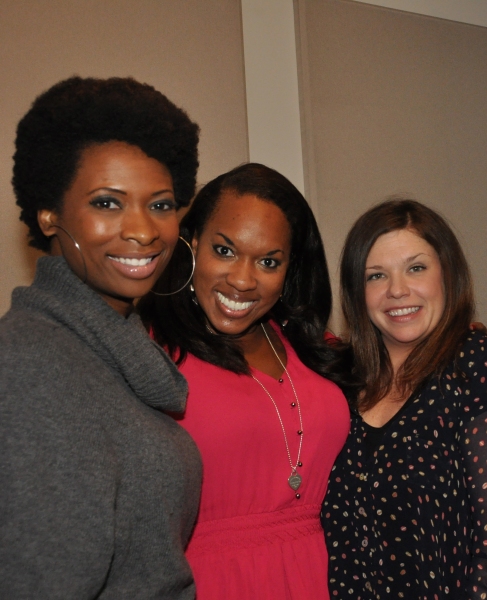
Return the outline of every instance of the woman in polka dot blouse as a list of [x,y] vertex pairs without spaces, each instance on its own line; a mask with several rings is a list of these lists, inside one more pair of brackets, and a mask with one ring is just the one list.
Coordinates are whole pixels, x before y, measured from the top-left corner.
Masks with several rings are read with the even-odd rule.
[[350,328],[350,346],[358,389],[352,409],[351,434],[333,469],[321,515],[328,547],[330,592],[332,598],[360,600],[403,598],[408,600],[487,599],[487,336],[468,327],[473,317],[473,295],[468,266],[458,242],[450,228],[436,212],[413,200],[389,200],[369,210],[355,223],[346,240],[341,267],[343,309]]

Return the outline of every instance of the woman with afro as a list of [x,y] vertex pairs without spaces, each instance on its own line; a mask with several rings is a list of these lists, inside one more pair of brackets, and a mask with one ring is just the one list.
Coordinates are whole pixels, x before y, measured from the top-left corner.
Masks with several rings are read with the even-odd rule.
[[74,77],[57,84],[37,98],[18,126],[14,164],[13,184],[22,219],[29,228],[31,244],[50,255],[39,259],[33,285],[13,291],[12,306],[0,323],[0,597],[12,599],[193,599],[195,586],[183,552],[196,516],[201,478],[199,453],[189,436],[166,412],[184,411],[187,383],[163,351],[149,339],[133,309],[134,300],[148,292],[166,267],[178,239],[177,209],[188,204],[194,192],[197,166],[198,126],[156,89],[127,78],[98,79]]

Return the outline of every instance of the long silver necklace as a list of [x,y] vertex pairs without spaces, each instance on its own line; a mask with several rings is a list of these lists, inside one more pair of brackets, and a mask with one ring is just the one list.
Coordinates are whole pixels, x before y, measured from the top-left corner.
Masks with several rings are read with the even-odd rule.
[[[287,377],[289,381],[294,394],[295,399],[299,417],[299,424],[300,428],[297,433],[300,437],[298,452],[295,466],[293,465],[290,450],[286,433],[279,409],[274,399],[263,383],[252,374],[252,378],[258,383],[273,403],[275,409],[282,429],[283,434],[288,457],[291,468],[291,473],[288,479],[289,486],[295,491],[300,487],[302,480],[301,475],[297,472],[297,468],[302,466],[300,459],[303,441],[303,427],[301,410],[299,400],[293,383],[288,371],[280,358],[269,337],[263,324],[260,325],[269,344]],[[295,495],[299,498],[299,494]]]

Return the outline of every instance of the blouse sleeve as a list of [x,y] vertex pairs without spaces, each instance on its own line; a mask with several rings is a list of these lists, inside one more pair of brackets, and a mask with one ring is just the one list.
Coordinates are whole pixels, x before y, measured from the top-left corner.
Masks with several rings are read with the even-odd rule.
[[469,576],[468,599],[473,600],[479,600],[487,598],[487,351],[487,338],[476,332],[471,335],[460,356],[459,365],[466,375],[468,379],[460,385],[463,398],[462,408],[464,412],[461,444],[464,457],[466,480],[470,502],[472,533],[472,557]]

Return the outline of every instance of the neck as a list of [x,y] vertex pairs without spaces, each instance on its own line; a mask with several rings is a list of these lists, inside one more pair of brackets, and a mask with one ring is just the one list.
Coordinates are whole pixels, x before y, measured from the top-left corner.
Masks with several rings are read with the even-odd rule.
[[210,333],[216,336],[226,337],[232,339],[240,348],[245,357],[247,352],[252,352],[264,337],[265,337],[262,331],[260,323],[254,323],[241,333],[233,335],[222,333],[214,328],[205,315],[205,327]]
[[380,402],[386,403],[391,402],[395,404],[399,403],[400,405],[406,400],[410,393],[410,391],[400,392],[397,387],[396,383],[397,375],[402,366],[407,359],[411,351],[410,348],[400,348],[395,348],[392,352],[389,350],[389,356],[391,361],[393,374],[393,383],[390,391]]
[[267,341],[264,332],[260,323],[256,323],[250,327],[245,334],[237,340],[238,345],[239,345],[246,360],[248,360],[248,356],[252,355],[259,351],[262,347],[267,345]]
[[397,373],[407,359],[411,352],[413,348],[405,346],[404,347],[398,346],[393,346],[385,344],[388,352],[392,367],[393,371],[393,375],[395,379]]
[[276,379],[280,379],[282,377],[284,370],[283,366],[287,361],[286,351],[279,337],[270,325],[263,325],[259,327],[260,333],[259,338],[255,337],[253,343],[244,348],[244,355],[247,362],[250,366]]

